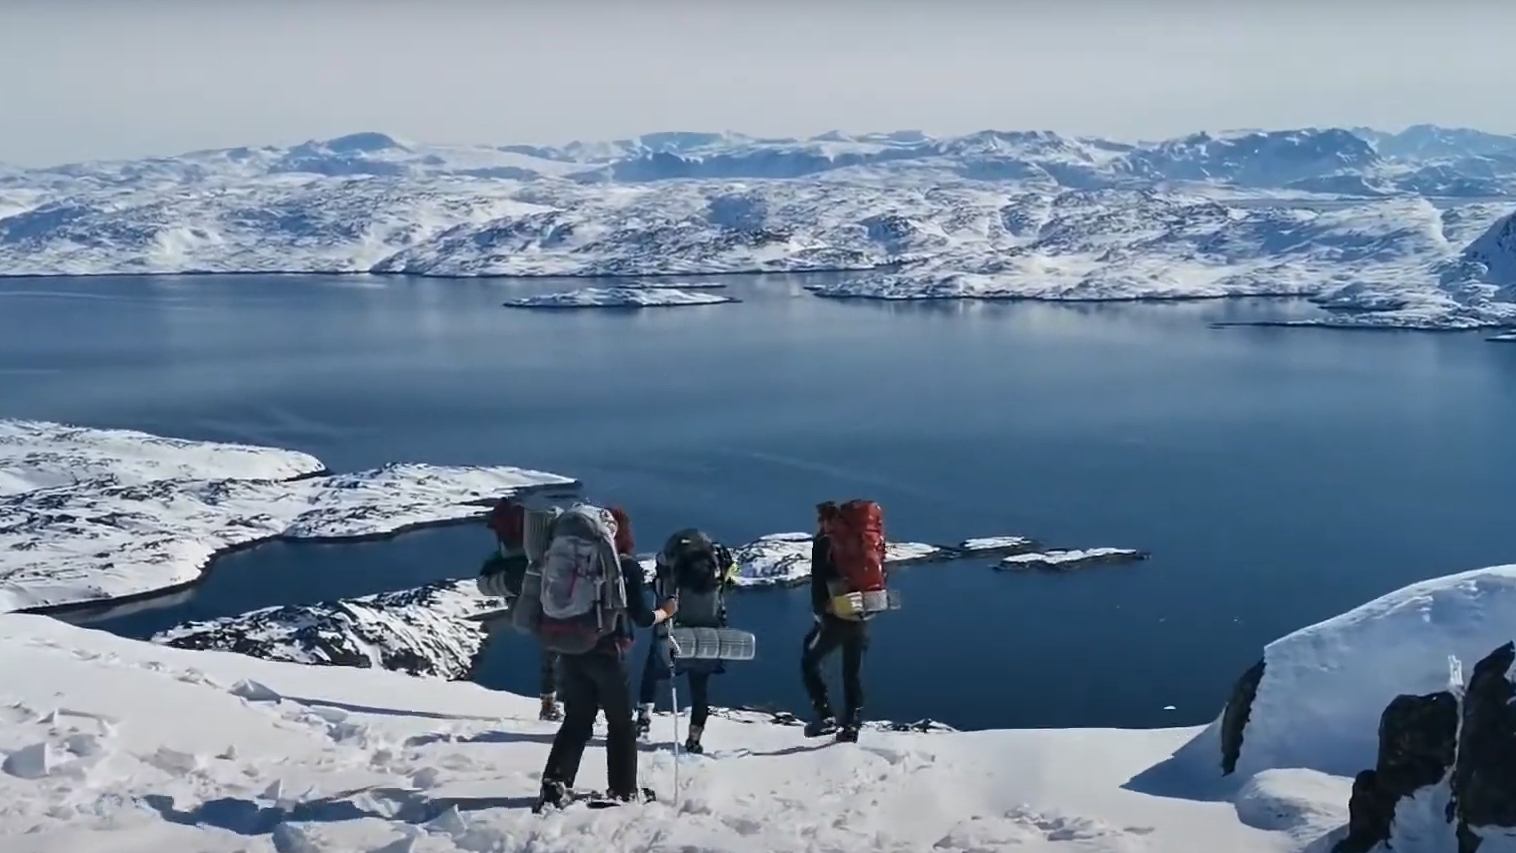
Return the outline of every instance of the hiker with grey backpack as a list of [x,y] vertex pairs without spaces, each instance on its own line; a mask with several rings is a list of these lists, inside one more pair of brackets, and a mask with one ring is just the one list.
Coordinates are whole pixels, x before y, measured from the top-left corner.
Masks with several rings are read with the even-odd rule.
[[677,601],[671,598],[652,610],[645,598],[642,568],[631,555],[634,546],[629,521],[622,511],[578,504],[560,513],[551,525],[543,558],[528,568],[521,594],[510,616],[516,629],[537,637],[544,649],[558,654],[558,676],[564,716],[544,766],[540,795],[533,811],[564,806],[586,795],[573,789],[584,751],[591,739],[597,714],[604,712],[607,723],[606,739],[607,788],[603,796],[588,796],[596,806],[656,799],[652,790],[638,786],[638,755],[631,681],[625,656],[634,642],[633,627],[650,627],[666,621],[677,611]]
[[683,676],[688,679],[690,694],[690,725],[682,750],[694,754],[703,754],[702,736],[710,713],[709,688],[711,677],[726,672],[722,659],[704,659],[676,655],[669,630],[680,628],[727,628],[727,613],[724,594],[733,581],[737,568],[729,550],[700,529],[688,528],[672,534],[656,557],[653,586],[656,599],[677,599],[680,607],[674,619],[655,627],[640,681],[639,702],[636,724],[639,737],[648,736],[658,683]]

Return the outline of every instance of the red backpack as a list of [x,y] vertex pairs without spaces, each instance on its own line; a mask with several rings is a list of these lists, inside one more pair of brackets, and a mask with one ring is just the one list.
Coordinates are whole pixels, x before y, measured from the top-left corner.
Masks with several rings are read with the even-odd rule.
[[840,505],[828,503],[818,506],[821,530],[828,540],[831,559],[838,574],[851,592],[863,593],[885,591],[887,582],[884,567],[886,552],[886,543],[882,508],[876,502],[854,498]]

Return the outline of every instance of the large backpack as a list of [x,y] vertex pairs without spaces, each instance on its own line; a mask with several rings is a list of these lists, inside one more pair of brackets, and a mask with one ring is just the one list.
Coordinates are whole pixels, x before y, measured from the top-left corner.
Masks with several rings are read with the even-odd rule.
[[829,584],[832,597],[832,613],[841,618],[860,621],[868,619],[889,608],[885,566],[886,546],[882,508],[876,502],[854,498],[840,505],[828,503],[818,506],[820,532],[827,538],[829,553],[837,578]]
[[577,503],[554,520],[546,550],[534,573],[529,569],[528,588],[532,574],[538,574],[540,611],[535,633],[545,650],[570,655],[582,654],[591,650],[604,638],[617,630],[627,605],[625,584],[615,544],[616,522],[608,509]]
[[659,597],[678,596],[679,604],[673,624],[682,627],[722,627],[725,621],[724,589],[732,562],[730,552],[702,531],[693,528],[679,531],[671,536],[657,556]]

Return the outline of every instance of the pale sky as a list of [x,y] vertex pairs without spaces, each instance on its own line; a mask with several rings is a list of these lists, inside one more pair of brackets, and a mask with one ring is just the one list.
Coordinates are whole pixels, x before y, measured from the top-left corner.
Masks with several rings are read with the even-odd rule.
[[0,0],[0,161],[28,165],[174,153],[203,148],[292,143],[370,129],[432,142],[545,143],[617,138],[658,130],[733,130],[765,136],[915,128],[942,135],[985,129],[1043,129],[1132,139],[1228,128],[1371,125],[1392,130],[1423,121],[1515,133],[1516,3],[1487,0],[843,0],[80,0]]

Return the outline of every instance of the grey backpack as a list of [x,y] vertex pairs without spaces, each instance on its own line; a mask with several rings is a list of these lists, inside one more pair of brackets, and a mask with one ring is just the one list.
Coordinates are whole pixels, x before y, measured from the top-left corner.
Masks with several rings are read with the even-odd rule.
[[576,504],[554,519],[546,548],[540,561],[529,569],[522,597],[535,585],[539,607],[534,632],[545,650],[572,655],[587,653],[617,629],[627,606],[625,585],[615,544],[616,522],[608,510],[585,504]]

